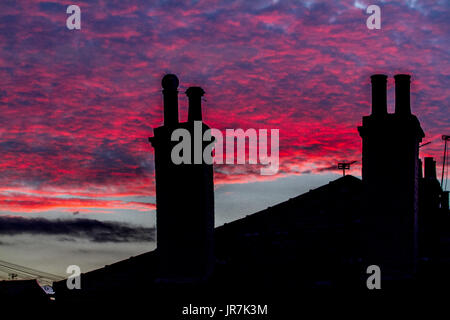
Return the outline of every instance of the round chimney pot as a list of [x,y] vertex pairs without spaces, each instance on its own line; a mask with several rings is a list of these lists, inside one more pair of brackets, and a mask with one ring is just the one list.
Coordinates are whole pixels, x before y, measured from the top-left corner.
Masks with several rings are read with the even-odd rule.
[[172,74],[168,74],[164,76],[162,80],[162,87],[166,90],[175,90],[178,88],[179,84],[179,80],[176,75]]
[[205,92],[201,87],[189,87],[185,92],[188,97],[192,95],[197,96],[202,96],[206,93]]

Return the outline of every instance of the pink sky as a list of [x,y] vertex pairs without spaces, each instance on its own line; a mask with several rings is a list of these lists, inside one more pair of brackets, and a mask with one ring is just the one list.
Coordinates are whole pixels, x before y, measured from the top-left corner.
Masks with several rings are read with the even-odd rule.
[[[382,22],[381,30],[367,30],[365,8],[371,3],[360,1],[285,1],[281,0],[233,1],[226,0],[170,1],[75,1],[81,7],[82,27],[78,32],[66,29],[66,1],[29,1],[1,1],[0,11],[0,214],[24,214],[51,210],[88,212],[95,210],[107,213],[114,209],[141,211],[154,209],[153,151],[148,142],[152,129],[162,124],[161,77],[167,73],[176,73],[180,79],[180,109],[182,121],[187,117],[187,101],[183,93],[189,85],[201,86],[205,89],[204,120],[213,128],[276,128],[280,130],[280,173],[271,180],[283,176],[327,172],[342,160],[361,160],[361,142],[356,129],[362,117],[370,112],[370,74],[412,73],[412,110],[420,119],[430,145],[422,150],[422,156],[436,156],[440,167],[442,148],[440,135],[450,133],[448,108],[450,76],[449,4],[443,1],[385,1],[381,2]],[[216,184],[241,183],[263,179],[252,169],[221,166],[215,176]],[[389,102],[392,109],[394,81],[389,79]],[[351,173],[359,176],[360,166],[358,162]]]

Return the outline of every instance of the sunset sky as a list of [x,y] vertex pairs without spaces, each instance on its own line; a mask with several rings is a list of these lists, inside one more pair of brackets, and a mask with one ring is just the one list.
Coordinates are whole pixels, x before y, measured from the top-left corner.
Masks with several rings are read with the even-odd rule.
[[[167,73],[176,73],[180,80],[180,120],[187,119],[187,100],[183,92],[190,86],[200,86],[205,90],[203,116],[209,126],[223,130],[227,128],[280,129],[280,172],[274,176],[264,177],[252,166],[220,166],[215,169],[216,199],[216,224],[220,225],[287,199],[339,177],[336,165],[341,160],[361,160],[361,141],[356,128],[370,111],[370,75],[376,73],[389,74],[388,91],[389,111],[393,110],[394,93],[393,74],[408,73],[412,75],[412,112],[418,116],[430,144],[421,149],[421,156],[437,156],[439,173],[442,165],[442,134],[450,134],[449,104],[450,98],[450,1],[422,1],[210,0],[125,0],[54,1],[24,0],[1,0],[0,8],[0,259],[64,276],[66,265],[77,264],[85,271],[154,249],[155,203],[154,159],[148,139],[162,122],[161,78]],[[366,9],[371,3],[381,6],[381,30],[368,30]],[[66,9],[71,3],[81,7],[81,30],[68,30]],[[360,176],[360,161],[352,167],[351,174]]]

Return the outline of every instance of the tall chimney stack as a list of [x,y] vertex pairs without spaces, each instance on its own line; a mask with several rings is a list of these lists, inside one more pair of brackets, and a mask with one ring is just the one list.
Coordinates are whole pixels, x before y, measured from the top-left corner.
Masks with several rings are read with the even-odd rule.
[[361,241],[363,249],[362,258],[367,265],[375,264],[380,266],[383,271],[381,276],[385,279],[407,279],[413,277],[416,272],[418,250],[417,252],[419,200],[418,196],[419,184],[419,145],[424,137],[424,133],[417,118],[413,115],[399,117],[398,113],[402,114],[409,110],[409,75],[396,75],[396,114],[387,113],[386,102],[386,91],[387,77],[383,75],[373,75],[371,79],[373,91],[372,96],[373,107],[371,115],[363,117],[363,125],[357,128],[362,139],[362,176],[367,198],[367,206],[361,217],[361,224],[362,228]]
[[[175,75],[169,74],[162,79],[164,102],[164,125],[154,129],[154,136],[149,139],[154,149],[156,192],[157,213],[156,211],[157,239],[158,279],[165,282],[174,283],[199,283],[205,281],[212,273],[215,265],[214,246],[214,183],[213,165],[202,161],[194,164],[186,163],[177,164],[173,161],[172,154],[173,148],[178,142],[172,140],[172,133],[178,129],[188,130],[193,138],[196,133],[196,126],[193,121],[202,119],[201,112],[201,97],[205,92],[199,87],[191,87],[186,92],[189,98],[189,118],[189,122],[179,122],[178,115],[178,91],[179,81]],[[210,128],[203,122],[201,128],[201,137]],[[189,146],[191,155],[195,155],[197,148],[196,143]],[[204,155],[207,143],[200,143],[200,155]]]
[[162,82],[164,101],[164,125],[170,127],[175,127],[178,123],[178,91],[179,81],[175,74],[168,74],[163,77]]
[[186,94],[188,97],[189,102],[188,117],[188,122],[201,121],[202,119],[201,99],[205,92],[204,91],[201,87],[190,87],[186,90]]
[[411,115],[410,98],[410,82],[411,76],[406,74],[398,74],[394,76],[395,80],[395,114],[400,115]]
[[436,170],[436,161],[432,158],[434,157],[425,157],[425,178],[428,179],[437,179]]
[[376,74],[371,76],[372,90],[372,114],[376,116],[381,116],[387,114],[387,76],[383,74]]

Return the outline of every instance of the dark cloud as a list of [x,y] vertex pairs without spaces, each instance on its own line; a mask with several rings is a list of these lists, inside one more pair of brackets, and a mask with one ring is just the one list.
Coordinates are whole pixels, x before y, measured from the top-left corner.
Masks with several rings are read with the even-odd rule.
[[146,242],[154,240],[155,230],[152,228],[137,226],[125,223],[81,218],[70,220],[53,220],[42,218],[4,217],[0,217],[0,235],[14,235],[23,234],[59,236],[65,240],[77,238],[84,238],[94,242]]

